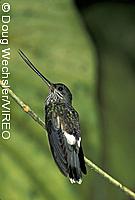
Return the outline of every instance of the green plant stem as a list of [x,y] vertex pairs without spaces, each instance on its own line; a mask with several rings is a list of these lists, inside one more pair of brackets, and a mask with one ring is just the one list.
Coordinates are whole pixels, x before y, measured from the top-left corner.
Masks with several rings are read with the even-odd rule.
[[[129,196],[133,199],[135,199],[135,193],[123,185],[115,179],[100,168],[87,158],[85,156],[85,163],[93,170],[107,180],[112,184],[117,187],[127,195]],[[39,124],[45,129],[45,124],[37,115],[33,110],[18,97],[12,90],[8,88],[8,92],[9,94],[12,98],[23,110],[25,112],[29,115]],[[5,87],[1,80],[0,81],[0,85],[3,89]]]

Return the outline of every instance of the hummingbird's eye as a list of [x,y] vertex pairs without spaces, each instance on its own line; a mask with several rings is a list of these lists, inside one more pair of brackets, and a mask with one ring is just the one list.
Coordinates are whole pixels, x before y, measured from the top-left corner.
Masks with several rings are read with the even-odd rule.
[[63,87],[60,86],[59,88],[58,86],[58,90],[61,91],[63,90]]

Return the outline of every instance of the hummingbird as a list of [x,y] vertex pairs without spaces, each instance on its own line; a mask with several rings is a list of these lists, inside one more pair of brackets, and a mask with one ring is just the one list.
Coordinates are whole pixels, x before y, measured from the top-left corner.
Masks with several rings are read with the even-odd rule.
[[85,164],[81,138],[80,131],[79,115],[72,105],[72,95],[70,91],[67,86],[61,83],[53,83],[49,80],[38,70],[21,50],[18,50],[21,57],[30,68],[45,82],[49,89],[49,94],[45,101],[45,129],[46,127],[51,152],[55,162],[60,170],[64,176],[68,177],[71,183],[75,183],[82,184],[82,173],[86,174],[87,172]]

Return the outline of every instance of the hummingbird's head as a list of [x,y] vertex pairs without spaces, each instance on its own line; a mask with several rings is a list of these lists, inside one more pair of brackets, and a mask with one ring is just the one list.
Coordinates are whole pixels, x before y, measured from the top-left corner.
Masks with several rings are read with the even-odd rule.
[[68,87],[61,83],[55,83],[57,84],[53,84],[54,89],[53,92],[57,97],[57,99],[58,99],[63,102],[70,104],[72,104],[72,95],[69,89],[68,88]]

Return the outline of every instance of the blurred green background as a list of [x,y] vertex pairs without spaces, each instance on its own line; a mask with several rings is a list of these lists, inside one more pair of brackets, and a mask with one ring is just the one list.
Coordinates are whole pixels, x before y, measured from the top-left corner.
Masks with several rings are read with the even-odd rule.
[[[30,70],[18,55],[17,50],[21,48],[40,71],[53,82],[62,82],[68,86],[71,90],[73,95],[73,105],[79,113],[85,155],[121,182],[130,188],[135,191],[135,81],[135,8],[135,4],[127,3],[115,3],[107,2],[97,3],[93,1],[88,3],[84,1],[58,0],[41,0],[19,1],[15,0],[11,2],[11,20],[9,28],[11,54],[10,67],[10,84],[14,92],[25,102],[44,120],[44,102],[48,92],[46,85]],[[65,177],[61,175],[55,164],[49,151],[46,133],[43,129],[19,108],[15,102],[11,98],[11,139],[4,141],[1,137],[0,142],[0,200],[56,200],[60,199],[69,200],[104,200],[108,199],[125,200],[130,199],[119,190],[88,168],[88,174],[85,176],[81,185],[72,185]]]

